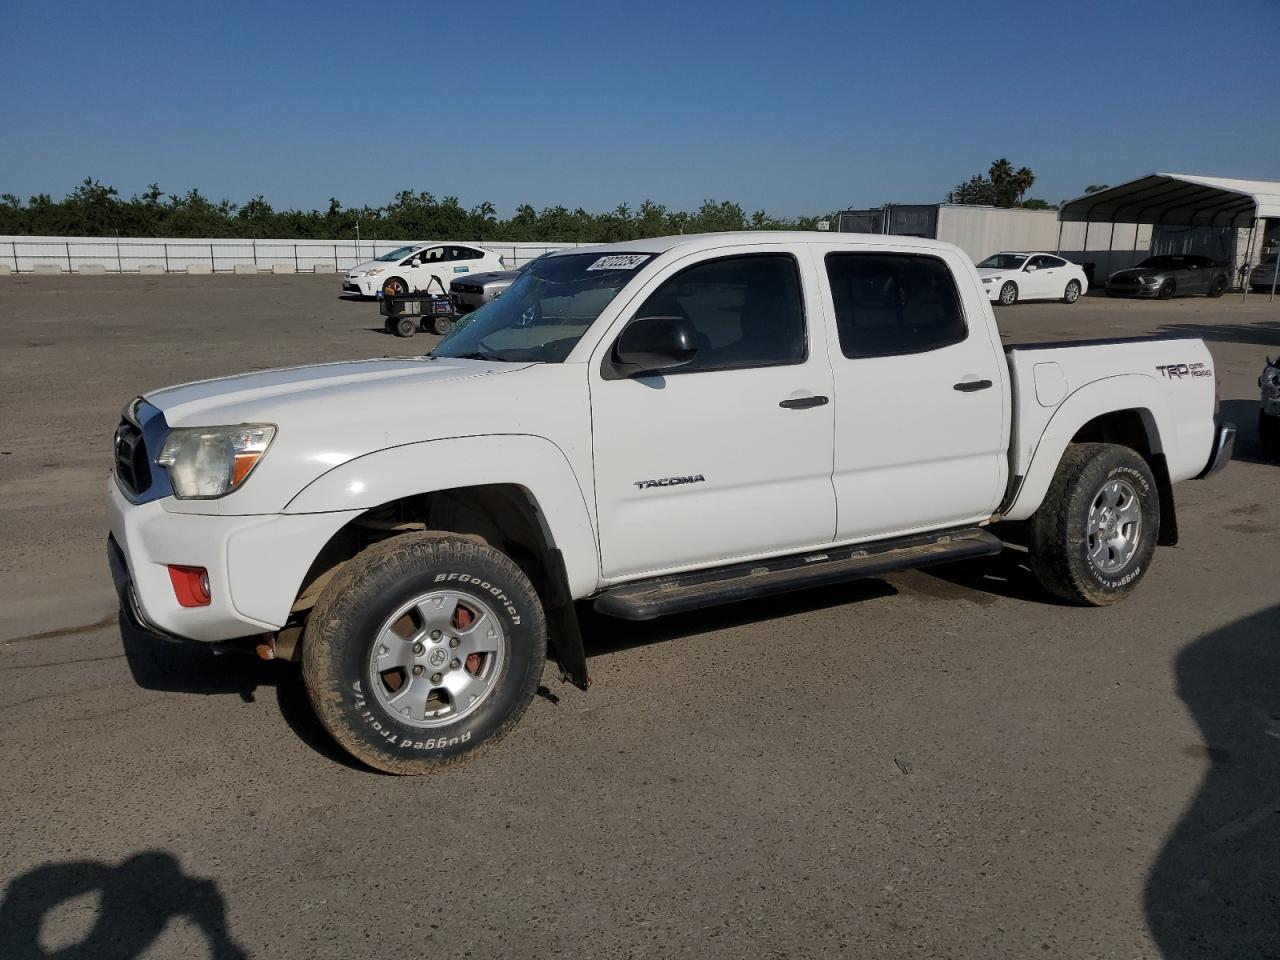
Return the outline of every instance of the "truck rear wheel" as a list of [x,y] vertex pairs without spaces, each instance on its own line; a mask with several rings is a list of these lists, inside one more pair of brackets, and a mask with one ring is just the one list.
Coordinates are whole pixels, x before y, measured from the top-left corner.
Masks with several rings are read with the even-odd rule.
[[504,736],[519,720],[536,691],[545,663],[547,637],[544,615],[536,593],[522,571],[505,554],[471,539],[444,534],[415,533],[398,536],[368,549],[347,563],[320,596],[307,624],[302,657],[303,676],[311,702],[323,726],[344,749],[371,767],[393,774],[424,774],[469,756]]
[[1132,592],[1150,566],[1159,532],[1159,497],[1153,475],[1145,460],[1130,448],[1104,443],[1071,444],[1064,454],[1044,500],[1029,524],[1029,548],[1032,569],[1043,587],[1053,595],[1074,604],[1100,606],[1117,602]]

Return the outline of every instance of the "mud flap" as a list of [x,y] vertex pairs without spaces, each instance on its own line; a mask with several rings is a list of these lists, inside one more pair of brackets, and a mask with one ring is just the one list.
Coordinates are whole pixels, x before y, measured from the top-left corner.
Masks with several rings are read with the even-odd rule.
[[549,576],[548,605],[545,611],[549,635],[555,659],[559,667],[562,681],[568,682],[585,691],[590,683],[579,622],[568,584],[566,568],[561,550],[551,549],[549,553]]

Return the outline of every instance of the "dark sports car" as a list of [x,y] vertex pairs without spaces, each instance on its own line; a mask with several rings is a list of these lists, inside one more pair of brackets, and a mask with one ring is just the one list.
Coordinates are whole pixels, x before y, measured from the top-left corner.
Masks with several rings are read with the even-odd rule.
[[1108,296],[1129,296],[1168,299],[1176,295],[1203,294],[1212,297],[1221,296],[1229,284],[1229,266],[1204,256],[1187,254],[1183,255],[1165,255],[1149,257],[1137,266],[1114,273],[1107,277],[1105,288]]

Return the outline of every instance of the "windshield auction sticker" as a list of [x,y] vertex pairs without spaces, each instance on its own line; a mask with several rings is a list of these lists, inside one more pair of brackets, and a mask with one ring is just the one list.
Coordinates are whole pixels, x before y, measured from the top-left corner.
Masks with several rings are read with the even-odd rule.
[[612,255],[602,257],[585,269],[589,271],[606,270],[633,270],[650,258],[650,254],[636,254],[634,255]]

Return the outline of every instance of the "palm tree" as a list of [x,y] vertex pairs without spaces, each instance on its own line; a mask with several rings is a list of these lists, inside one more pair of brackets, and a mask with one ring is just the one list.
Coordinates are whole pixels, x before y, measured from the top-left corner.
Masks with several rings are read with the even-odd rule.
[[1020,205],[1023,201],[1026,193],[1031,187],[1035,180],[1035,175],[1029,168],[1024,166],[1016,171],[1012,180],[1012,185],[1017,195],[1017,200]]

